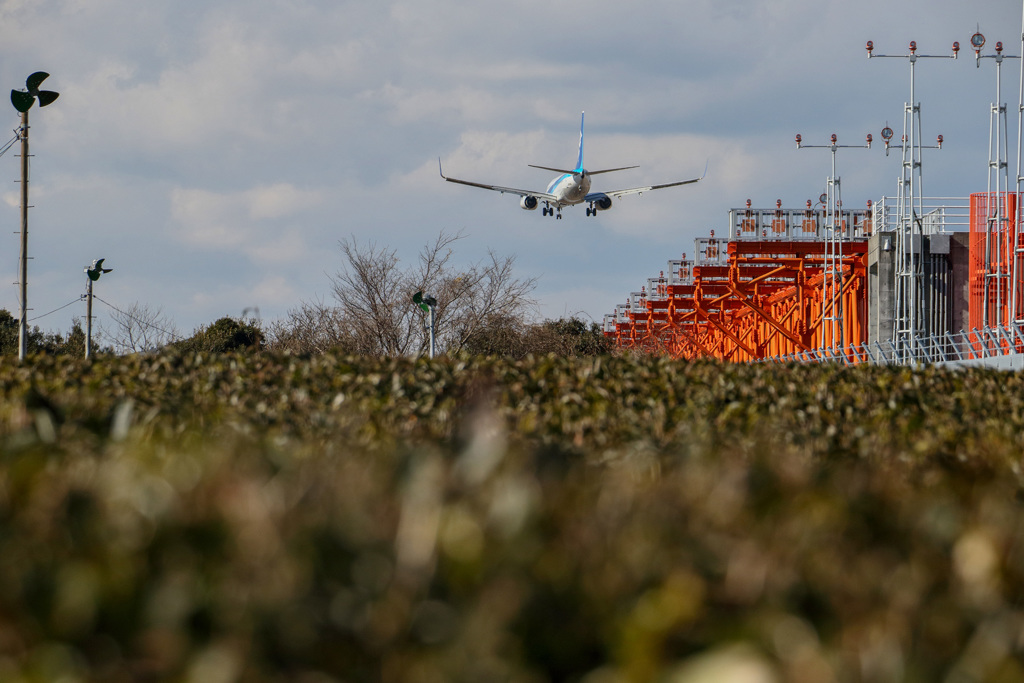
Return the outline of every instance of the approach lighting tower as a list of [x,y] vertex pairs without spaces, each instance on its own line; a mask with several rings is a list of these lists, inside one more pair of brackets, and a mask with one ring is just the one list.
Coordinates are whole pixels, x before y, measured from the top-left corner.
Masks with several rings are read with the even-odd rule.
[[[896,233],[895,300],[893,342],[897,358],[902,361],[913,357],[921,331],[921,321],[923,317],[923,299],[922,218],[923,211],[921,122],[920,105],[916,100],[915,81],[915,68],[918,60],[927,58],[956,59],[959,51],[959,42],[953,42],[951,55],[930,55],[918,54],[916,41],[909,42],[909,54],[901,55],[873,54],[873,41],[867,41],[866,47],[869,58],[906,58],[910,65],[910,101],[905,103],[902,144],[902,174],[899,185],[898,202],[899,223]],[[888,136],[884,135],[887,155],[892,132],[886,125]],[[937,147],[941,148],[942,138],[940,134]]]
[[39,70],[26,78],[26,91],[11,90],[11,101],[15,108],[21,115],[21,125],[18,132],[21,143],[21,222],[19,276],[19,360],[23,360],[27,352],[27,261],[29,165],[29,110],[38,98],[41,107],[46,106],[58,98],[58,92],[39,90],[39,86],[50,75]]
[[[1017,266],[1021,249],[1015,238],[1017,230],[1016,222],[1008,215],[1008,142],[1006,108],[1001,95],[1001,67],[1004,59],[1015,59],[1019,56],[1004,55],[1002,41],[995,44],[995,54],[980,54],[987,41],[979,29],[970,39],[975,52],[978,69],[982,59],[992,59],[996,66],[996,101],[990,108],[990,124],[985,241],[985,270],[983,284],[982,322],[985,327],[1006,325],[1016,316],[1018,289],[1014,284],[1019,276]],[[990,309],[998,319],[990,319]],[[1004,316],[1008,304],[1010,313]]]
[[849,226],[845,225],[842,215],[841,182],[836,173],[836,153],[839,148],[870,148],[873,140],[872,134],[866,134],[866,145],[841,145],[837,143],[837,135],[832,133],[830,145],[803,145],[801,134],[796,134],[797,149],[814,148],[830,149],[831,153],[831,174],[827,181],[827,189],[823,197],[826,209],[826,248],[823,275],[823,312],[820,348],[823,352],[827,348],[841,349],[845,347],[842,297],[844,286],[843,259],[843,248],[844,234]]

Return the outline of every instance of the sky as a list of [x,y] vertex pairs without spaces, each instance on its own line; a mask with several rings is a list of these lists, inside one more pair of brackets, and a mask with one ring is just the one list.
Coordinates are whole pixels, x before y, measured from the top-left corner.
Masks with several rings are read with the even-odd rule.
[[[996,100],[996,60],[974,58],[969,37],[980,28],[990,55],[999,39],[1008,55],[1020,55],[1021,4],[1013,0],[863,0],[857,3],[813,0],[592,0],[473,2],[450,0],[212,0],[184,3],[177,0],[0,0],[0,89],[21,89],[32,71],[51,73],[43,87],[61,92],[55,104],[30,111],[29,320],[46,331],[66,331],[85,314],[85,267],[98,257],[115,270],[96,283],[98,327],[110,330],[112,309],[138,304],[161,314],[184,334],[224,316],[278,320],[305,301],[330,301],[331,279],[344,265],[340,240],[395,249],[406,264],[442,231],[464,235],[455,245],[455,262],[468,266],[495,254],[516,257],[516,276],[535,279],[539,318],[579,317],[597,322],[673,258],[693,251],[694,237],[728,233],[728,210],[742,205],[800,207],[823,191],[832,166],[828,150],[796,149],[794,135],[823,146],[835,132],[841,144],[860,144],[872,132],[874,148],[839,150],[836,163],[847,208],[896,195],[901,158],[883,152],[879,132],[887,122],[899,135],[911,85],[907,59],[868,59],[864,43],[872,39],[876,54],[905,54],[912,39],[922,54],[950,55],[953,41],[961,42],[960,59],[921,59],[916,66],[916,99],[921,105],[923,139],[944,135],[943,149],[923,153],[924,195],[960,198],[987,188],[991,104]],[[559,221],[519,207],[518,197],[443,182],[437,172],[493,184],[543,190],[553,175],[527,164],[565,167],[576,160],[580,111],[586,111],[586,165],[594,169],[638,164],[638,169],[594,177],[594,191],[683,180],[710,170],[700,183],[622,198],[595,218],[572,206]],[[0,158],[0,303],[17,317],[20,210],[18,145]],[[1001,100],[1008,103],[1012,178],[1016,165],[1020,59],[1003,61]],[[14,136],[20,120],[4,94],[0,112],[0,145]]]

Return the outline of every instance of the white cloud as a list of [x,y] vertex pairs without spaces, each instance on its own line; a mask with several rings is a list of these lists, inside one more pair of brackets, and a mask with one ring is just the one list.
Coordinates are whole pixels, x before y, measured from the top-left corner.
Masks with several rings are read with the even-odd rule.
[[291,218],[306,211],[322,201],[322,192],[302,190],[284,183],[232,193],[219,193],[193,188],[175,188],[170,197],[171,214],[181,235],[188,243],[201,248],[224,249],[237,249],[258,262],[280,261],[285,262],[299,258],[303,254],[302,244],[294,228],[283,229],[276,219]]

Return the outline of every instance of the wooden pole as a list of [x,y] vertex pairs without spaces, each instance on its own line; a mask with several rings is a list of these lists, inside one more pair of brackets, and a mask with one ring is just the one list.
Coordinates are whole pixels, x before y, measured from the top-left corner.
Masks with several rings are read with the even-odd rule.
[[87,284],[87,317],[86,328],[85,351],[85,358],[89,359],[91,355],[92,329],[92,315],[93,293],[93,281],[89,277]]
[[19,306],[20,310],[19,331],[19,360],[24,360],[27,353],[28,330],[27,321],[27,279],[28,215],[29,157],[29,116],[27,110],[22,112],[21,139],[21,224],[19,278]]

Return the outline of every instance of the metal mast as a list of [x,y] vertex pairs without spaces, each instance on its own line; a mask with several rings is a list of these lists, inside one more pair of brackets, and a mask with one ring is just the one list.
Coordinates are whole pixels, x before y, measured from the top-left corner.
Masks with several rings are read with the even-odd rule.
[[844,286],[843,241],[848,226],[843,222],[840,178],[836,173],[836,153],[839,148],[870,148],[873,140],[871,133],[866,135],[866,145],[838,145],[836,134],[831,134],[831,145],[803,145],[801,134],[796,134],[797,149],[810,148],[822,148],[831,150],[831,174],[827,181],[827,192],[823,196],[826,207],[826,223],[825,227],[826,247],[823,277],[823,308],[822,333],[819,348],[823,351],[828,348],[841,349],[845,347],[844,330],[844,314],[842,297]]
[[1001,101],[1001,67],[1004,59],[1017,57],[1002,54],[1003,46],[1001,42],[996,42],[995,55],[982,55],[981,50],[985,44],[985,37],[978,31],[970,39],[976,55],[976,65],[980,68],[981,58],[992,58],[996,65],[996,100],[990,109],[990,120],[985,257],[985,276],[983,282],[983,323],[985,327],[1006,325],[1016,313],[1003,316],[1008,303],[1011,311],[1016,311],[1015,301],[1016,287],[1012,286],[1014,265],[1010,263],[1011,257],[1016,263],[1016,254],[1007,203],[1009,190],[1006,105]]
[[[898,359],[913,358],[923,316],[923,296],[922,221],[923,207],[920,103],[916,102],[915,71],[917,59],[930,58],[957,59],[960,44],[954,41],[951,55],[918,55],[916,41],[909,42],[909,55],[874,55],[872,41],[868,41],[866,47],[869,57],[902,58],[910,61],[910,101],[904,105],[904,131],[902,141],[902,173],[899,185],[898,203],[899,223],[896,233],[895,300],[893,341]],[[892,130],[887,128],[886,148],[887,154]],[[940,134],[937,147],[941,148],[942,138]]]

